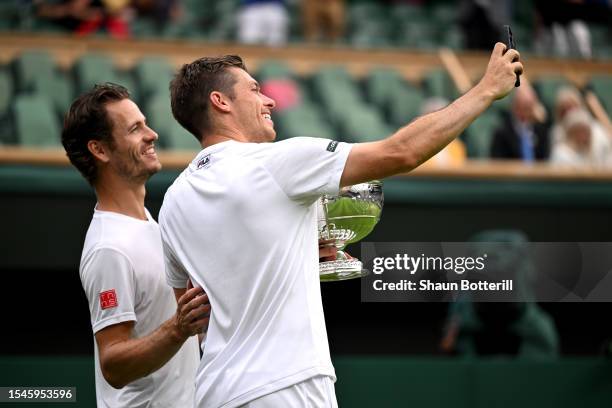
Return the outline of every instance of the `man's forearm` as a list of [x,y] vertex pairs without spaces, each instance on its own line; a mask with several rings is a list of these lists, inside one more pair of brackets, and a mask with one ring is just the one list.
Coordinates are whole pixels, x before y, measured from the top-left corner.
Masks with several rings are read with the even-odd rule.
[[181,334],[176,328],[174,317],[164,323],[152,333],[144,337],[120,341],[107,347],[104,352],[102,370],[105,378],[114,388],[120,388],[131,382],[148,375],[160,368],[174,356],[188,338]]
[[399,153],[409,155],[409,160],[399,162],[405,167],[391,172],[391,175],[401,171],[410,171],[436,154],[460,134],[483,112],[488,108],[493,101],[493,95],[482,87],[478,85],[443,109],[421,117],[399,130],[386,141],[390,145],[390,149]]

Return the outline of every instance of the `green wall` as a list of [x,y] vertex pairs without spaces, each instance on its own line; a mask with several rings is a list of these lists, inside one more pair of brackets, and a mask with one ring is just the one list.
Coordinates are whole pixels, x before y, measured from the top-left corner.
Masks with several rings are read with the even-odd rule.
[[[608,407],[612,405],[612,361],[592,359],[568,359],[552,362],[515,361],[499,359],[469,361],[450,359],[418,359],[402,357],[370,357],[344,356],[334,359],[337,375],[336,391],[340,407],[366,408],[404,407],[479,408],[506,407],[510,408],[579,407]],[[0,357],[0,385],[5,386],[73,386],[77,388],[77,403],[68,405],[75,408],[96,406],[93,375],[93,357],[56,357]],[[69,406],[60,404],[45,404],[45,406]],[[384,347],[384,343],[372,346]],[[23,408],[28,404],[18,404]],[[41,404],[30,404],[35,407]]]

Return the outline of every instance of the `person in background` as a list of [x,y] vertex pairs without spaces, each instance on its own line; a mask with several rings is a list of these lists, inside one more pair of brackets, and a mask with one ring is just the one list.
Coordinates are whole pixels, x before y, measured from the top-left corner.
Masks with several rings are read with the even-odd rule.
[[[566,138],[566,132],[563,126],[563,122],[569,113],[575,110],[582,110],[587,116],[589,124],[590,134],[590,152],[587,156],[594,159],[594,164],[598,166],[602,163],[612,150],[612,137],[605,127],[589,114],[585,105],[584,100],[579,92],[575,87],[567,86],[562,88],[558,91],[555,103],[555,122],[551,129],[550,136],[552,147],[552,152],[558,151],[562,152],[567,151]],[[563,153],[562,156],[567,156]]]
[[304,36],[307,41],[319,41],[323,39],[332,42],[337,42],[342,36],[344,32],[345,20],[345,0],[302,0],[302,8]]
[[548,159],[550,152],[550,143],[547,125],[539,122],[537,111],[539,103],[533,88],[524,85],[516,89],[512,101],[511,112],[504,115],[502,124],[494,133],[491,149],[491,157],[499,159],[517,159],[527,162]]
[[285,44],[288,39],[289,17],[284,0],[241,0],[238,15],[238,30],[237,34],[239,42],[247,44],[260,44],[272,46],[280,46]]
[[595,143],[593,126],[591,118],[587,111],[579,107],[568,112],[564,117],[561,124],[561,129],[563,133],[562,139],[553,147],[551,158],[551,162],[558,164],[579,167],[597,167],[595,168],[609,167],[612,163],[612,156],[609,142],[606,147],[600,143],[596,148]]
[[130,30],[128,20],[129,8],[130,4],[129,0],[64,0],[56,1],[42,0],[35,3],[37,17],[52,21],[65,28],[72,31],[77,35],[83,36],[94,34],[102,29],[106,30],[111,37],[117,39],[124,39],[130,37]]
[[528,359],[548,359],[558,357],[560,348],[559,338],[553,318],[535,302],[528,300],[533,298],[533,286],[536,270],[528,251],[529,239],[521,230],[486,230],[478,233],[470,239],[470,246],[477,253],[487,253],[489,257],[483,273],[488,276],[494,276],[512,279],[514,286],[514,292],[509,292],[507,298],[498,302],[479,301],[480,293],[460,292],[455,302],[449,304],[449,312],[440,343],[440,349],[444,353],[466,357],[487,356],[511,356]]

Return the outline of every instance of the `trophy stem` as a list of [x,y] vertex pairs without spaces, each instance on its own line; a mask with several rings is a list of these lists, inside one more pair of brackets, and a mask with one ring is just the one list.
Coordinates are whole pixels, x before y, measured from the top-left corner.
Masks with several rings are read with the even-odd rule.
[[337,259],[333,261],[319,262],[319,273],[321,282],[346,280],[360,278],[367,275],[368,271],[363,268],[362,262],[355,258],[345,259],[343,258],[347,258],[343,251],[338,251]]

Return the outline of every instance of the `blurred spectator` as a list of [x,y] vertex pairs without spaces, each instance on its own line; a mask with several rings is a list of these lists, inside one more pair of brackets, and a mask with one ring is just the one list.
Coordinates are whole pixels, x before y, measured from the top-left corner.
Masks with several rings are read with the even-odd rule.
[[289,17],[284,0],[241,0],[241,5],[238,14],[238,40],[243,43],[248,44],[263,44],[273,46],[279,46],[285,44],[288,38]]
[[606,146],[599,144],[596,149],[592,123],[592,119],[586,110],[580,108],[576,108],[569,111],[564,117],[561,123],[561,128],[563,135],[560,141],[554,146],[551,157],[553,163],[578,167],[603,167],[610,166],[611,162],[611,154],[609,140]]
[[502,32],[501,31],[503,24],[509,24],[510,20],[510,13],[511,1],[507,0],[500,1],[482,0],[464,0],[460,3],[458,12],[459,16],[459,22],[463,30],[467,48],[474,49],[490,50],[493,45],[501,39]]
[[[555,123],[551,130],[551,142],[553,147],[562,142],[565,138],[565,134],[562,128],[562,122],[567,114],[574,109],[582,109],[586,110],[584,99],[576,88],[572,87],[563,87],[558,91],[555,102]],[[605,151],[612,148],[611,137],[609,133],[597,120],[590,116],[590,120],[593,140],[592,147],[594,151]]]
[[[433,165],[438,166],[459,165],[464,163],[466,158],[466,149],[464,144],[460,139],[456,138],[444,148],[434,156],[421,165],[424,166]],[[425,115],[442,109],[448,105],[449,101],[441,97],[433,97],[425,100],[421,108],[421,115]]]
[[485,250],[488,255],[486,274],[496,276],[497,271],[504,271],[503,276],[512,276],[515,289],[514,300],[506,298],[504,302],[476,302],[471,294],[461,293],[456,302],[449,305],[449,314],[440,344],[441,350],[446,353],[465,356],[506,355],[527,358],[546,358],[558,356],[559,350],[559,341],[554,322],[550,316],[534,302],[524,301],[532,297],[533,265],[528,255],[527,247],[528,239],[522,232],[513,230],[490,230],[481,232],[471,239],[473,248],[479,253]]
[[584,58],[592,58],[591,35],[589,29],[589,23],[598,22],[609,26],[612,13],[612,2],[605,0],[564,0],[555,2],[554,8],[549,1],[535,0],[535,7],[544,29],[540,33],[536,39],[537,47],[545,52],[552,48],[557,55],[564,56],[578,55]]
[[304,35],[307,41],[316,41],[321,39],[322,37],[332,42],[337,42],[343,35],[345,23],[345,0],[302,0],[302,8]]
[[121,39],[129,37],[129,26],[127,22],[127,15],[129,12],[129,0],[60,0],[56,1],[48,0],[42,0],[37,2],[36,13],[38,17],[53,21],[78,35],[87,35],[92,34],[104,28],[109,34],[113,38]]
[[547,125],[539,122],[538,111],[541,107],[534,90],[529,86],[524,84],[514,91],[511,112],[503,115],[502,125],[495,131],[491,148],[491,157],[503,159],[520,159],[526,162],[548,159],[550,151],[550,142]]
[[47,0],[36,2],[36,13],[38,17],[49,20],[71,31],[78,31],[81,25],[87,22],[100,20],[103,16],[103,10],[99,1],[87,0],[61,0],[57,1]]
[[137,13],[138,17],[150,17],[156,22],[157,26],[161,28],[166,26],[166,24],[179,19],[182,11],[181,4],[178,0],[133,0],[132,5]]

